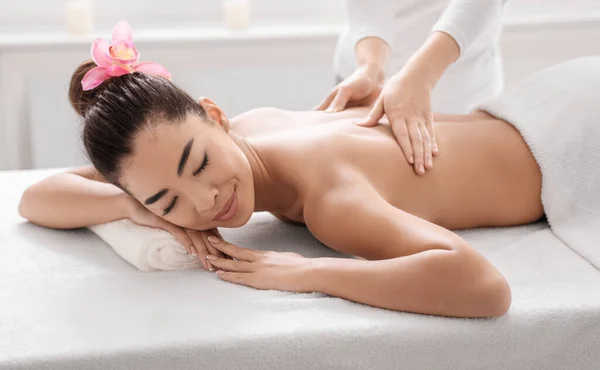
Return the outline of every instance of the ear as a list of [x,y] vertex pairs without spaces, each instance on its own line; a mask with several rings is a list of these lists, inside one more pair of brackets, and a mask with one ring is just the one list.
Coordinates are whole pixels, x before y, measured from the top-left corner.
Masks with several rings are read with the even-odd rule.
[[215,102],[208,98],[204,97],[200,97],[197,102],[203,107],[214,122],[222,126],[222,127],[227,134],[230,128],[230,123],[228,118],[224,112]]

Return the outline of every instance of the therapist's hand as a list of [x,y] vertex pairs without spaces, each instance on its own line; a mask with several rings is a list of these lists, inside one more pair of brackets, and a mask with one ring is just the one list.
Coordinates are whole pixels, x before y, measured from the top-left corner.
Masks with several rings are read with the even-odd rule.
[[350,107],[365,106],[370,106],[378,97],[382,89],[382,85],[380,81],[383,79],[381,73],[374,69],[367,66],[362,66],[355,70],[353,74],[333,88],[326,98],[314,109],[319,110],[324,110],[327,112],[338,112]]
[[433,156],[439,153],[433,125],[433,116],[430,103],[431,95],[431,87],[415,73],[408,71],[402,70],[387,82],[367,117],[357,124],[368,127],[375,126],[384,114],[387,116],[394,134],[408,162],[413,166],[416,174],[424,174],[425,170],[433,167]]

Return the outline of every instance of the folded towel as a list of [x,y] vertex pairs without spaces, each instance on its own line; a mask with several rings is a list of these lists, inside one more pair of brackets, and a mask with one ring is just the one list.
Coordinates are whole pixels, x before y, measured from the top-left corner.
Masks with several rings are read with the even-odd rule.
[[541,170],[542,176],[542,201],[547,218],[553,232],[572,249],[600,270],[600,150],[600,57],[586,57],[565,62],[533,74],[511,86],[498,98],[484,103],[476,108],[508,122],[518,129],[529,147]]
[[89,227],[89,229],[110,245],[119,256],[141,271],[177,270],[198,268],[202,266],[197,257],[187,254],[184,248],[171,234],[164,230],[139,225],[128,219],[123,219]]

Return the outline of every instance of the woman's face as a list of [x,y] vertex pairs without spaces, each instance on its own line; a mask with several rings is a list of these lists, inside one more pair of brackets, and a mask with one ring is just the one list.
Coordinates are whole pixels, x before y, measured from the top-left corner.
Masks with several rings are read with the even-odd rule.
[[216,105],[211,105],[207,110],[216,122],[209,123],[194,115],[188,115],[185,121],[179,124],[160,124],[154,129],[142,131],[134,139],[134,155],[125,161],[121,181],[131,194],[155,214],[178,226],[198,230],[206,230],[217,227],[238,227],[244,225],[249,219],[254,209],[254,190],[252,173],[248,160],[240,148],[228,135],[228,122],[226,117]]

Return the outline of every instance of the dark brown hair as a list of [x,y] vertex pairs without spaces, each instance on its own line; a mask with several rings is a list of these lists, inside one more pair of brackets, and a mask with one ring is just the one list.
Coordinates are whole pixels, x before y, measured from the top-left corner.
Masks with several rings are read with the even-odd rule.
[[195,114],[204,119],[208,118],[206,112],[192,97],[165,78],[138,72],[108,79],[92,90],[83,91],[81,82],[84,75],[97,65],[90,60],[81,64],[72,75],[69,91],[69,99],[72,106],[83,119],[83,142],[88,156],[95,168],[111,183],[123,188],[119,181],[122,164],[132,153],[134,136],[142,129],[155,126],[160,122],[177,123],[181,122],[190,114]]

